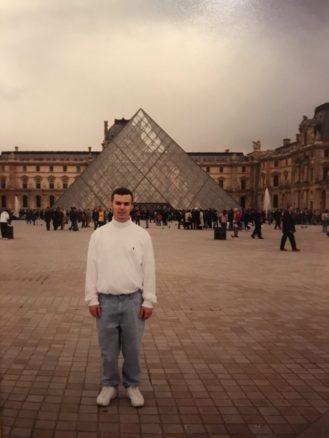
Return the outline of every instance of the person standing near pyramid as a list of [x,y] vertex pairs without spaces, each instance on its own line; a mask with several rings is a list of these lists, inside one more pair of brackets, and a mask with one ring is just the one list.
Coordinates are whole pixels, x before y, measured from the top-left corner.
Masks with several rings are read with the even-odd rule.
[[112,221],[94,231],[90,239],[87,260],[85,299],[89,307],[89,312],[96,320],[96,324],[103,368],[102,373],[102,388],[97,398],[97,404],[101,406],[108,406],[118,393],[117,389],[121,381],[118,363],[119,354],[121,350],[123,356],[122,379],[123,386],[127,389],[127,393],[133,407],[140,407],[144,405],[144,399],[139,389],[141,381],[141,373],[139,360],[142,338],[145,322],[153,314],[153,305],[157,302],[155,287],[155,266],[153,248],[151,238],[147,231],[133,223],[130,217],[133,206],[133,193],[127,188],[121,187],[114,190],[111,196],[111,206],[113,214]]

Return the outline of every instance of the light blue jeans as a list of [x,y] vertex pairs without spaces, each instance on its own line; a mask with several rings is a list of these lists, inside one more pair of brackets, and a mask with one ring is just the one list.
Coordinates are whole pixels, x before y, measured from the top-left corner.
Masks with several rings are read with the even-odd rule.
[[125,387],[140,385],[141,373],[139,359],[141,346],[141,342],[144,330],[144,322],[139,314],[143,300],[141,291],[136,292],[128,295],[115,295],[99,294],[99,301],[101,308],[101,317],[96,319],[99,344],[101,352],[103,369],[102,380],[102,386],[115,386],[119,385],[121,381],[118,363],[119,354],[121,350],[124,360],[122,370],[122,382]]

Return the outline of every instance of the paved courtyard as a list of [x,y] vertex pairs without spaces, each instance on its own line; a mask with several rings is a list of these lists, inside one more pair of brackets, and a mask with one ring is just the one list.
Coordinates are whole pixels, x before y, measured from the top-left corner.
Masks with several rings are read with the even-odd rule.
[[74,233],[67,230],[46,232],[45,227],[15,222],[15,241],[0,240],[0,254],[1,408],[2,437],[64,438],[129,438],[138,437],[199,438],[203,437],[320,438],[329,436],[329,287],[328,238],[321,233],[320,227],[298,228],[296,236],[301,253],[285,252],[278,251],[280,232],[264,225],[264,240],[250,239],[250,232],[241,231],[239,239],[228,237],[227,241],[215,241],[211,231],[191,231],[151,226],[157,264],[158,305],[155,314],[147,323],[142,360],[145,407],[137,410],[131,407],[123,389],[109,408],[98,408],[94,403],[99,389],[100,363],[94,321],[88,314],[83,297],[86,254],[91,228]]

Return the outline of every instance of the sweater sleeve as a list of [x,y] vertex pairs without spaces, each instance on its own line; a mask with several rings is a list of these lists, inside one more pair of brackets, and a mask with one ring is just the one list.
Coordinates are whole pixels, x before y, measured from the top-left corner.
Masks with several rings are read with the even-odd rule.
[[97,283],[97,270],[96,255],[95,240],[93,235],[92,235],[89,242],[87,261],[86,275],[85,284],[85,299],[86,303],[90,306],[99,304],[96,285]]
[[147,236],[145,244],[145,248],[143,256],[143,306],[150,308],[157,302],[156,292],[155,273],[155,264],[153,247],[151,238],[147,233]]

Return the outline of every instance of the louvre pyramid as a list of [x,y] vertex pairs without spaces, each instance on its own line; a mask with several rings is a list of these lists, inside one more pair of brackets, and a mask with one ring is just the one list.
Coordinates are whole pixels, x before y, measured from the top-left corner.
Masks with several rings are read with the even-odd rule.
[[74,206],[83,209],[99,206],[108,207],[111,193],[116,187],[123,186],[130,188],[134,194],[134,202],[140,204],[168,204],[176,209],[205,208],[228,209],[237,206],[236,202],[205,172],[188,156],[180,146],[141,109],[140,109],[111,141],[97,157],[56,202],[56,206],[67,208]]

